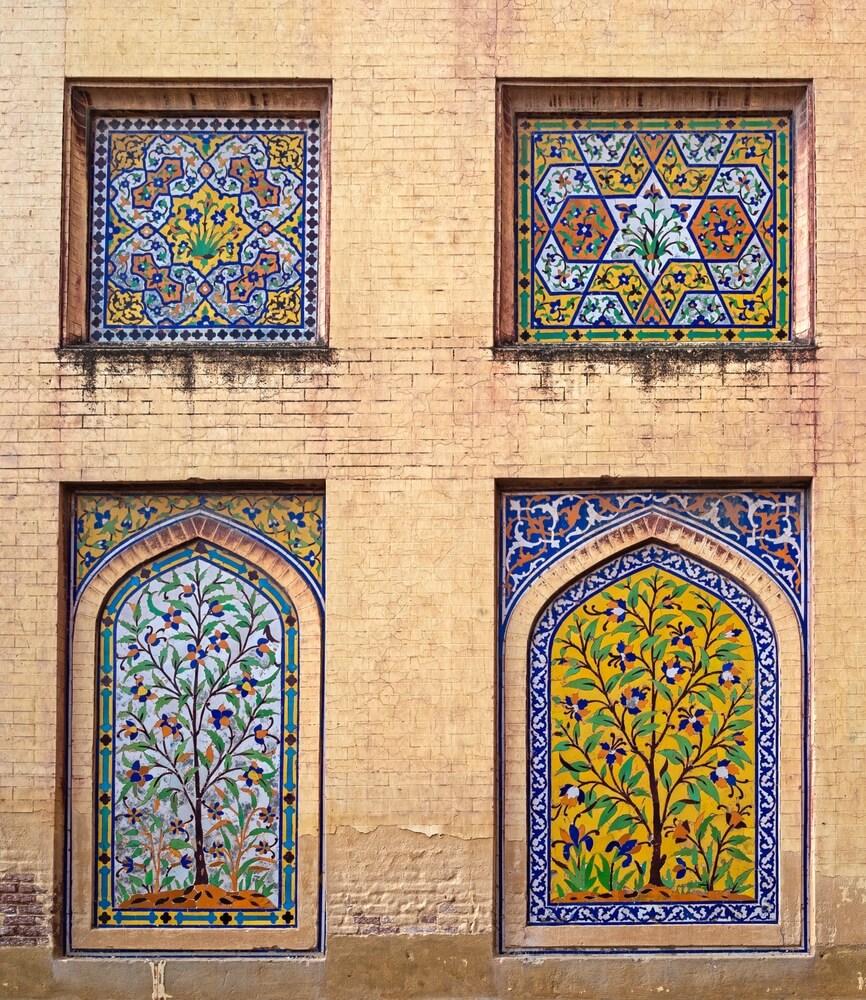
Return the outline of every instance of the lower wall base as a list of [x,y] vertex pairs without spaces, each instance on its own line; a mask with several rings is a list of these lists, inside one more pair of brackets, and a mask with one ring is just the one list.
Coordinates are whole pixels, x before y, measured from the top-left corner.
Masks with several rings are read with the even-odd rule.
[[494,957],[490,936],[423,936],[394,935],[386,937],[335,937],[329,940],[326,959],[257,960],[166,960],[163,994],[155,984],[151,963],[145,959],[54,959],[49,949],[21,948],[0,951],[0,989],[2,996],[33,1000],[56,998],[80,1000],[158,1000],[231,996],[261,1000],[411,1000],[549,1000],[571,998],[591,1000],[621,1000],[660,996],[670,1000],[750,998],[763,997],[797,1000],[842,1000],[863,993],[866,949],[827,949],[814,956],[768,957],[651,957],[642,958]]

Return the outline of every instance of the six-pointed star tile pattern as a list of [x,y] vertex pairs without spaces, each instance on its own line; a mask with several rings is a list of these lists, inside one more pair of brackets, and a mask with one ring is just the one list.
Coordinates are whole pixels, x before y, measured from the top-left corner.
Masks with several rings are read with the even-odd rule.
[[790,120],[784,117],[771,119],[552,120],[521,116],[517,121],[515,225],[517,256],[515,302],[519,342],[617,341],[786,341],[790,339]]

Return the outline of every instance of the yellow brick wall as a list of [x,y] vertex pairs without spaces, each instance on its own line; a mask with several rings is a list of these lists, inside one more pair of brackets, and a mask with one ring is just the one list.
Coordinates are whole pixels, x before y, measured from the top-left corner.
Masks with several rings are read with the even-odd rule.
[[[212,0],[208,5],[150,0],[44,0],[16,5],[0,7],[0,497],[4,506],[0,536],[0,871],[33,875],[48,913],[59,877],[59,662],[60,483],[325,481],[328,507],[325,763],[328,958],[260,972],[258,994],[316,996],[629,996],[762,991],[778,996],[857,996],[866,966],[866,670],[861,578],[866,568],[864,429],[866,369],[863,174],[866,149],[866,7],[853,2],[634,0],[578,4],[564,0],[320,0]],[[649,959],[641,963],[493,959],[495,480],[536,479],[598,483],[605,476],[637,482],[813,480],[813,956],[717,961]],[[817,352],[811,357],[724,361],[697,355],[662,367],[635,359],[509,360],[493,353],[495,78],[814,79],[816,138]],[[63,78],[333,80],[330,263],[330,362],[276,358],[111,358],[89,366],[58,350]],[[0,993],[47,996],[138,995],[152,988],[146,962],[51,961],[47,931],[28,949],[2,953]],[[174,994],[193,996],[224,977],[210,962]]]

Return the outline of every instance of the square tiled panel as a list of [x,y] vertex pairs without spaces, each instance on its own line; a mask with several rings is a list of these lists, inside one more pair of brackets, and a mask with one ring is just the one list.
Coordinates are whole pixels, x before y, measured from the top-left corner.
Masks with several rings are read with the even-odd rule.
[[791,118],[784,116],[713,119],[708,117],[664,115],[654,118],[558,118],[518,115],[515,166],[516,317],[519,343],[615,342],[785,342],[790,340],[791,227]]
[[89,339],[98,342],[272,342],[313,345],[319,340],[318,307],[320,120],[313,117],[255,120],[236,118],[133,119],[98,117],[93,122]]

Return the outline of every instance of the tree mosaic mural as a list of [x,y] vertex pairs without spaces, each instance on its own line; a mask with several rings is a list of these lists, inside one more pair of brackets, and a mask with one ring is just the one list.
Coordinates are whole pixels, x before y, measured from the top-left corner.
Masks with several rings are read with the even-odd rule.
[[216,910],[223,926],[294,920],[298,622],[291,603],[264,574],[216,547],[199,542],[148,564],[121,583],[109,599],[101,622],[98,863],[98,905],[102,923],[122,924],[140,911],[164,923],[213,922]]
[[[787,815],[781,794],[780,651],[789,665],[789,703],[799,719],[798,631],[804,592],[804,513],[802,492],[634,491],[587,493],[506,493],[502,505],[500,654],[503,671],[503,788],[503,932],[510,946],[540,947],[579,940],[552,936],[558,929],[584,927],[597,947],[609,947],[610,929],[671,924],[753,927],[748,934],[765,935],[781,920],[779,827]],[[786,630],[781,640],[763,602],[770,600]],[[788,752],[796,758],[798,737],[788,729]],[[691,552],[719,557],[716,567]],[[591,559],[587,545],[603,554],[600,562]],[[786,780],[801,780],[793,766]],[[752,579],[754,593],[738,581]]]
[[304,954],[321,949],[321,712],[324,623],[325,496],[321,491],[77,491],[70,498],[69,595],[70,619],[70,724],[65,945],[71,954],[99,952],[200,954],[214,952]]
[[611,900],[753,900],[755,885],[755,648],[745,620],[727,603],[699,585],[650,564],[574,606],[556,627],[551,648],[550,684],[552,743],[550,758],[550,902]]

